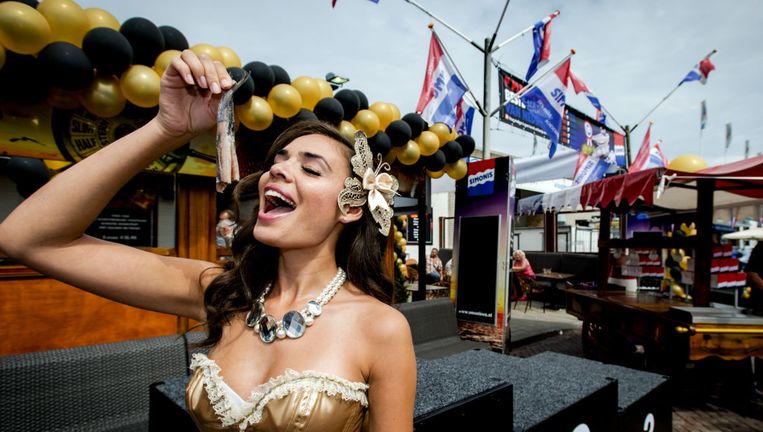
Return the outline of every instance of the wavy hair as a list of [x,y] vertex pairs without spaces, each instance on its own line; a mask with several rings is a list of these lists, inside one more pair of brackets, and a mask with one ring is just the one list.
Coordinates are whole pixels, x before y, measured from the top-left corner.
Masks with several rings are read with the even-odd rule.
[[[257,220],[260,200],[258,186],[260,176],[272,166],[277,152],[299,137],[316,134],[335,140],[346,147],[347,165],[352,176],[350,159],[354,153],[353,144],[339,133],[334,127],[320,121],[302,121],[290,127],[277,137],[267,155],[263,170],[247,176],[236,185],[233,194],[235,211],[243,218],[231,245],[233,258],[224,271],[211,282],[204,293],[204,305],[206,310],[208,333],[201,346],[213,346],[221,340],[223,327],[236,315],[249,311],[255,301],[268,285],[276,279],[279,250],[256,240],[252,233]],[[357,221],[345,225],[338,239],[335,256],[337,266],[346,269],[348,280],[364,292],[386,303],[390,302],[393,285],[383,268],[385,248],[387,239],[379,233],[370,211],[363,211],[362,217]],[[245,218],[243,208],[251,208]]]

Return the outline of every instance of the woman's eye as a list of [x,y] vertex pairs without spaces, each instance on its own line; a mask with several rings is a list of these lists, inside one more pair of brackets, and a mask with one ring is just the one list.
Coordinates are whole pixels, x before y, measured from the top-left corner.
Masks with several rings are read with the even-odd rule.
[[314,176],[320,176],[320,172],[316,170],[309,167],[303,167],[303,170],[307,173]]

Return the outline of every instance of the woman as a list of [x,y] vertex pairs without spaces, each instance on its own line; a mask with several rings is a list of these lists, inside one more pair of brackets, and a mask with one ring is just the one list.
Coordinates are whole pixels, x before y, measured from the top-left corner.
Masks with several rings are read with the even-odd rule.
[[[242,180],[234,195],[247,196],[255,189],[259,202],[249,220],[244,222],[233,242],[234,266],[229,272],[203,261],[161,256],[82,235],[120,187],[152,161],[213,127],[221,94],[234,84],[223,65],[187,50],[173,62],[162,77],[159,114],[146,125],[63,172],[18,207],[0,226],[0,249],[29,266],[82,289],[125,304],[206,322],[209,333],[205,343],[212,347],[208,355],[196,354],[193,363],[194,372],[186,396],[191,414],[201,430],[359,430],[388,431],[411,430],[415,392],[415,362],[408,323],[398,311],[379,300],[391,288],[381,269],[382,238],[373,215],[379,211],[366,205],[366,190],[347,195],[345,183],[357,184],[355,159],[351,165],[352,146],[334,129],[315,122],[288,130],[275,142],[266,162],[267,170]],[[32,216],[39,222],[35,231],[22,228]],[[296,314],[315,324],[302,323]],[[348,270],[345,282],[340,268]]]
[[515,296],[521,296],[519,299],[523,301],[526,300],[526,296],[527,294],[526,289],[522,288],[528,280],[535,280],[536,276],[531,265],[527,259],[525,253],[521,250],[515,250],[512,255],[513,259],[512,268],[512,273],[516,276],[518,289],[515,292]]

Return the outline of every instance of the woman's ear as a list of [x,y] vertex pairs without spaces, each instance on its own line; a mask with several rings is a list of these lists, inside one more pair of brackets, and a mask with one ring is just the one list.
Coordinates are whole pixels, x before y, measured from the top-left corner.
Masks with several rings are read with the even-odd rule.
[[341,212],[339,220],[340,222],[345,224],[352,223],[358,221],[362,217],[363,213],[363,207],[352,207],[348,206],[344,212]]

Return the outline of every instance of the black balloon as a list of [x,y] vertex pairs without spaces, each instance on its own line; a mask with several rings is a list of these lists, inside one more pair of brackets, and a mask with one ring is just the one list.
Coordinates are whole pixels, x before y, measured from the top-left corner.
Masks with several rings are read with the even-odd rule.
[[458,142],[454,141],[447,141],[438,151],[443,151],[447,163],[451,163],[455,162],[463,157],[463,150],[461,146]]
[[49,81],[52,85],[65,90],[75,91],[80,90],[86,87],[93,81],[94,77],[93,65],[88,57],[82,49],[68,42],[58,41],[49,44],[39,52],[38,57],[40,65],[44,72],[49,75]]
[[[39,4],[39,1],[35,0],[13,0],[25,4],[31,7],[36,9]],[[1,1],[0,2],[4,2],[5,0]]]
[[289,75],[286,70],[281,67],[277,65],[269,65],[272,71],[274,76],[274,85],[281,84],[291,84],[291,79]]
[[313,111],[320,120],[327,122],[335,126],[338,126],[344,117],[344,110],[342,105],[338,100],[328,97],[320,100],[313,109]]
[[25,198],[29,196],[46,183],[49,178],[49,173],[44,163],[39,159],[20,157],[14,157],[9,160],[4,169],[10,179],[17,184],[17,189],[20,195]]
[[419,114],[415,113],[408,113],[401,119],[410,125],[411,131],[411,139],[415,139],[420,135],[422,131],[428,129],[428,125]]
[[316,114],[309,110],[304,108],[302,108],[297,114],[289,119],[291,124],[301,121],[315,121],[319,120]]
[[378,131],[376,135],[369,139],[369,145],[371,149],[374,154],[380,154],[383,156],[387,154],[391,150],[392,146],[390,138],[386,133],[382,131]]
[[343,119],[348,121],[355,117],[360,108],[360,100],[356,92],[348,89],[344,89],[336,93],[334,97],[336,100],[340,102],[344,110],[344,114]]
[[461,135],[456,138],[456,141],[461,145],[462,151],[462,157],[466,157],[470,156],[475,149],[475,141],[471,136],[467,135]]
[[392,146],[397,147],[401,147],[405,145],[410,139],[411,141],[412,133],[411,128],[408,123],[402,120],[395,120],[390,123],[386,129],[386,133],[388,134],[391,141]]
[[369,103],[367,98],[365,94],[359,90],[354,90],[354,91],[358,97],[360,103],[359,108],[359,110],[364,110],[369,108]]
[[133,51],[130,43],[123,34],[110,28],[104,27],[98,27],[89,31],[85,36],[83,40],[82,49],[90,60],[98,72],[103,75],[119,75],[130,67],[133,60]]
[[[234,105],[240,105],[249,101],[254,91],[254,82],[251,75],[247,77],[247,81],[237,89],[233,96]],[[246,73],[243,68],[233,67],[228,67],[227,70],[233,80],[237,81],[237,82],[243,78]]]
[[266,97],[273,86],[275,80],[273,70],[265,63],[257,61],[253,61],[246,64],[243,68],[250,72],[252,78],[254,83],[254,94],[262,97]]
[[446,157],[443,151],[441,149],[429,156],[421,156],[424,160],[424,166],[430,171],[438,171],[442,170],[445,166],[446,162]]
[[[6,50],[6,58],[5,63],[0,70],[0,99],[8,100],[17,102],[36,103],[44,101],[48,96],[50,88],[49,75],[41,66],[39,59],[31,55],[24,55]],[[24,83],[30,83],[30,85],[24,85]]]
[[175,50],[182,51],[189,48],[189,45],[185,37],[182,32],[171,26],[159,26],[159,30],[164,38],[164,50]]
[[158,56],[165,48],[165,41],[162,33],[156,25],[148,19],[140,17],[135,17],[129,19],[122,24],[120,31],[127,39],[132,47],[133,51],[133,63],[152,66]]

